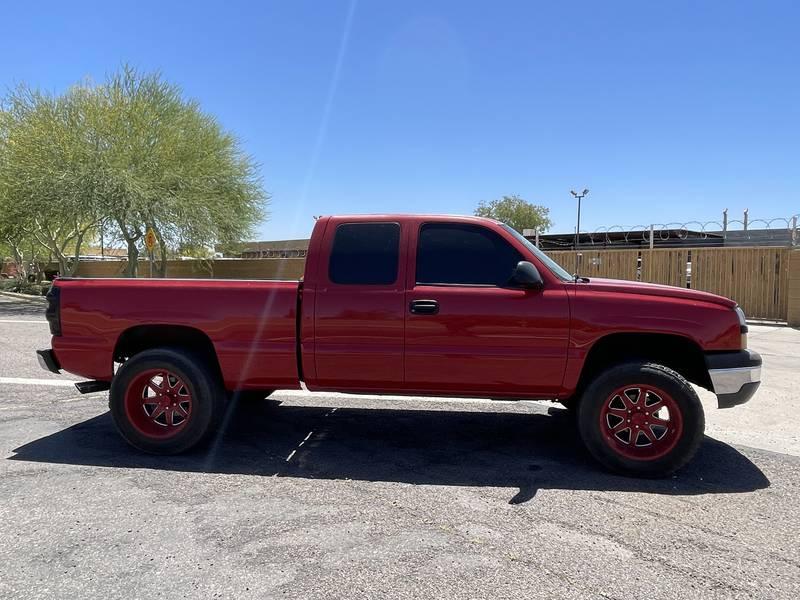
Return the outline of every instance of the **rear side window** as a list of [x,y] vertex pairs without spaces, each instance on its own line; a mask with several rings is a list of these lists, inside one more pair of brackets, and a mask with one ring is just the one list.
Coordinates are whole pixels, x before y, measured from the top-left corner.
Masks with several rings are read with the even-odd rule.
[[396,223],[355,223],[339,225],[336,230],[329,263],[329,278],[332,283],[350,285],[388,285],[397,281],[399,253],[400,226]]
[[424,224],[420,231],[417,253],[416,284],[482,285],[503,286],[509,282],[516,266],[523,258],[507,241],[493,231],[477,225],[446,223]]

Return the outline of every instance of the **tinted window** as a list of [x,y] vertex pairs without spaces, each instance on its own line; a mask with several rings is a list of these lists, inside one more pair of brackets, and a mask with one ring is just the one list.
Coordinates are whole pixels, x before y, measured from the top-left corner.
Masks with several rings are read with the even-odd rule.
[[418,284],[478,284],[500,286],[508,283],[517,264],[524,258],[501,237],[492,231],[480,226],[461,224],[428,224],[421,227],[417,253],[416,280]]
[[533,254],[548,267],[550,271],[563,281],[571,281],[575,278],[568,273],[568,272],[531,242],[514,229],[505,224],[500,225],[509,233],[522,243]]
[[384,285],[393,284],[397,280],[399,249],[400,226],[396,223],[359,223],[357,224],[344,224],[337,227],[329,263],[329,277],[332,282],[340,284]]

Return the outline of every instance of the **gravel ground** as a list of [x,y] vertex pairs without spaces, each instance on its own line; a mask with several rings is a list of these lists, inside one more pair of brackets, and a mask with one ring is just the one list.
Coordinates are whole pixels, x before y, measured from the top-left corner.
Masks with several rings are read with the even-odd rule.
[[765,355],[765,384],[749,405],[721,412],[713,409],[713,397],[704,394],[709,433],[693,463],[671,479],[652,481],[616,477],[599,469],[583,451],[565,411],[543,403],[348,396],[337,394],[276,393],[270,401],[234,406],[222,435],[203,451],[171,458],[145,456],[127,447],[116,433],[107,412],[105,393],[82,396],[37,366],[32,351],[49,345],[42,305],[0,297],[0,586],[1,598],[514,598],[797,598],[800,587],[800,465],[797,423],[782,416],[798,404],[792,380],[800,370],[800,332],[788,328],[752,327],[751,346]]

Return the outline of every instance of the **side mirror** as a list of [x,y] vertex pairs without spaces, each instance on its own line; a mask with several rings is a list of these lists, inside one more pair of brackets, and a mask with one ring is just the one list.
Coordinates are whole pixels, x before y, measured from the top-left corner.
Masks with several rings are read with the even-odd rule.
[[517,265],[512,276],[511,282],[520,287],[527,289],[541,289],[544,284],[542,277],[536,267],[531,263],[527,261],[520,261]]

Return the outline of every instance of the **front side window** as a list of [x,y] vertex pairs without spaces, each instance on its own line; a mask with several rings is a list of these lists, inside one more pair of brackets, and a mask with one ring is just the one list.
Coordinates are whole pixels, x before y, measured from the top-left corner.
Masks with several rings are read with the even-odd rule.
[[545,264],[550,271],[563,281],[571,281],[575,278],[570,275],[567,271],[521,234],[506,224],[500,224],[504,229],[525,245],[528,250],[538,258],[541,262]]
[[400,227],[398,223],[353,223],[342,224],[337,227],[332,247],[329,265],[329,278],[332,283],[350,285],[389,285],[396,282],[398,273]]
[[423,225],[420,230],[417,252],[416,283],[423,285],[477,285],[500,286],[507,285],[511,279],[515,268],[524,257],[498,234],[481,226],[468,224],[448,223],[432,223]]

